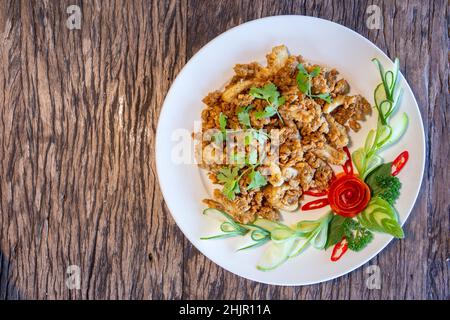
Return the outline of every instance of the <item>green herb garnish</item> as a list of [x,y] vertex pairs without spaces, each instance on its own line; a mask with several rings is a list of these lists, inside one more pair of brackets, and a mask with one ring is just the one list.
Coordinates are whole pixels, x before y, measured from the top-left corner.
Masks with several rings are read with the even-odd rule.
[[219,121],[220,131],[215,133],[213,136],[213,140],[217,143],[222,143],[225,139],[226,141],[226,133],[227,117],[221,112],[219,115]]
[[393,205],[400,195],[401,183],[398,177],[391,176],[391,167],[392,163],[391,162],[379,166],[367,177],[366,182],[369,185],[372,192],[372,196],[377,196],[385,200],[390,204]]
[[280,94],[277,88],[273,83],[270,83],[261,88],[254,87],[250,89],[250,95],[256,98],[260,99],[265,100],[268,104],[263,111],[256,112],[255,116],[257,119],[268,118],[273,117],[271,116],[277,115],[281,122],[284,124],[284,122],[281,116],[278,111],[278,107],[285,103],[285,98],[280,96]]
[[373,239],[373,234],[368,230],[361,225],[358,221],[338,215],[334,215],[330,222],[328,235],[327,242],[324,249],[326,249],[334,245],[340,241],[345,237],[348,243],[348,248],[353,251],[359,251],[366,247]]
[[377,59],[373,59],[380,73],[382,82],[375,88],[374,95],[375,106],[378,112],[378,122],[376,131],[371,129],[365,141],[365,146],[356,150],[352,155],[353,160],[358,171],[362,179],[366,178],[369,174],[384,161],[377,153],[382,149],[398,141],[406,130],[408,123],[408,116],[404,113],[390,124],[390,118],[399,106],[402,91],[399,87],[399,60],[395,59],[393,71],[389,71],[385,72],[381,64]]
[[248,229],[243,227],[238,223],[234,221],[232,217],[228,214],[220,210],[212,208],[208,208],[203,211],[203,215],[207,215],[218,220],[222,222],[220,226],[220,230],[224,233],[205,237],[201,237],[200,239],[204,240],[219,239],[223,239],[238,236],[243,236],[248,233]]
[[224,184],[222,192],[229,200],[234,200],[236,194],[240,192],[239,181],[241,177],[239,174],[239,168],[237,167],[232,168],[228,167],[223,168],[219,169],[219,173],[217,175],[217,179]]
[[245,107],[241,107],[237,110],[237,114],[239,122],[245,129],[248,129],[250,134],[245,137],[245,145],[247,145],[251,144],[251,139],[256,139],[260,144],[264,144],[268,139],[269,137],[267,133],[266,133],[262,130],[257,130],[252,127],[250,119],[250,113],[249,115],[250,110],[254,108],[253,104]]
[[265,177],[258,171],[252,170],[249,175],[250,180],[250,184],[248,185],[247,190],[250,190],[262,187],[266,185],[267,183],[267,181]]
[[404,238],[404,233],[400,225],[397,211],[385,200],[379,197],[375,197],[371,199],[368,205],[357,217],[362,226],[372,231],[390,234],[397,238]]
[[346,219],[345,223],[343,224],[344,228],[344,235],[347,240],[348,244],[348,248],[353,251],[360,251],[366,247],[373,239],[373,234],[368,230],[361,225],[358,221],[351,219]]
[[269,243],[258,264],[257,268],[262,271],[268,271],[277,267],[287,260],[301,254],[305,249],[311,245],[317,248],[322,249],[326,241],[329,222],[332,216],[330,213],[314,221],[303,221],[294,226],[290,227],[280,222],[276,222],[261,218],[257,218],[253,223],[245,224],[236,223],[230,215],[220,210],[212,208],[208,208],[204,210],[204,214],[215,218],[221,222],[220,228],[221,234],[201,238],[202,240],[219,239],[241,236],[250,235],[251,243],[245,245],[239,248],[238,251],[252,249],[263,245]]
[[[244,156],[240,157],[238,153],[233,153],[234,161],[238,163],[238,166],[231,168],[232,167],[227,167],[219,169],[219,173],[217,174],[217,178],[220,182],[224,184],[222,192],[229,200],[234,200],[236,195],[241,192],[239,185],[240,179],[247,173],[250,181],[247,187],[247,191],[265,186],[267,182],[266,178],[258,171],[256,170],[259,165],[257,161],[257,154],[256,149],[249,154],[248,159]],[[247,167],[239,174],[240,169],[244,168],[246,165]]]
[[251,105],[248,106],[239,108],[237,113],[238,119],[240,124],[244,126],[244,128],[249,128],[253,127],[251,125],[249,111],[254,107]]
[[298,64],[297,67],[298,71],[296,79],[299,90],[304,94],[310,98],[318,98],[330,103],[333,101],[329,93],[316,94],[312,94],[312,79],[321,73],[321,67],[314,67],[310,74],[302,64]]

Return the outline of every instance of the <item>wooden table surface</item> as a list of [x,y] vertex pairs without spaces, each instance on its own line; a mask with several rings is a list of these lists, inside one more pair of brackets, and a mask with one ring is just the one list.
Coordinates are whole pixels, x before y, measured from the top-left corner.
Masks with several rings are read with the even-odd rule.
[[[179,1],[14,1],[0,0],[0,299],[181,299],[242,299],[449,299],[449,179],[449,102],[447,2],[443,0],[429,1],[347,1],[230,1],[183,0]],[[394,241],[381,253],[364,266],[341,278],[321,284],[302,287],[276,287],[252,282],[236,276],[215,265],[196,250],[183,235],[172,219],[159,189],[155,167],[154,144],[158,115],[164,98],[174,78],[191,56],[210,40],[229,28],[260,17],[280,14],[298,14],[316,16],[340,23],[367,37],[390,56],[400,58],[401,70],[411,85],[419,104],[426,129],[427,159],[424,178],[418,200],[405,226],[407,237],[404,241]],[[366,8],[373,3],[381,8],[383,20],[380,30],[368,28]],[[368,265],[379,265],[381,274],[381,289],[369,289],[366,285]],[[69,265],[80,266],[81,288],[68,290],[66,272]],[[74,4],[81,8],[81,29],[68,29],[66,22],[72,12],[67,13],[68,6]]]

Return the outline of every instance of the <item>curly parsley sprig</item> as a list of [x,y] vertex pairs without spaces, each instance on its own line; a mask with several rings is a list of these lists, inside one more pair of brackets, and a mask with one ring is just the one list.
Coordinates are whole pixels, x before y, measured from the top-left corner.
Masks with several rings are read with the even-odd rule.
[[367,178],[366,182],[370,187],[372,192],[372,196],[377,196],[387,201],[392,206],[398,198],[400,194],[401,187],[402,185],[398,177],[392,176],[391,171],[392,162],[391,162],[378,166]]
[[351,219],[347,219],[344,224],[344,235],[347,240],[348,244],[348,248],[353,251],[360,251],[366,247],[373,239],[373,234],[369,230],[365,228],[356,220]]
[[359,251],[366,247],[372,240],[373,236],[372,232],[365,228],[356,220],[338,215],[334,215],[330,222],[329,231],[327,241],[325,248],[327,248],[341,241],[344,236],[347,240],[348,244],[348,248],[353,251]]

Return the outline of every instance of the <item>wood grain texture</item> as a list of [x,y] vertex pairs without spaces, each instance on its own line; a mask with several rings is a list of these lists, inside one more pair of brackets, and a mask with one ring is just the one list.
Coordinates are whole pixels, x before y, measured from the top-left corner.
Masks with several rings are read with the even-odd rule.
[[[1,243],[0,298],[98,298],[180,298],[182,294],[183,237],[171,219],[158,187],[153,154],[157,116],[165,94],[173,78],[185,62],[185,41],[186,35],[185,2],[155,2],[151,4],[134,1],[87,2],[78,4],[82,9],[81,30],[69,30],[66,26],[66,8],[74,2],[40,1],[32,4],[2,1],[0,38],[2,43],[0,51],[1,62],[0,85],[1,116],[0,133],[1,210],[0,223]],[[77,264],[81,269],[81,290],[68,290],[65,284],[66,267]]]
[[[446,1],[367,1],[363,0],[291,1],[184,0],[180,1],[3,1],[0,7],[0,299],[196,299],[408,299],[449,299],[449,219],[450,213],[448,123],[449,119],[448,34],[447,25],[448,5]],[[158,187],[154,159],[154,141],[158,115],[165,95],[173,79],[190,57],[209,41],[227,29],[253,19],[277,14],[302,14],[320,17],[340,23],[358,32],[375,43],[391,57],[399,56],[401,69],[411,86],[420,106],[426,130],[427,144],[426,170],[419,198],[405,227],[407,240],[393,242],[379,255],[363,267],[341,278],[321,284],[302,287],[279,287],[260,284],[243,279],[223,270],[201,255],[184,237],[171,218]],[[382,30],[369,30],[366,26],[366,7],[371,4],[380,5],[383,15]],[[79,5],[82,12],[81,30],[70,30],[66,27],[67,7],[73,4]],[[374,264],[380,267],[382,278],[381,290],[369,290],[365,284],[367,278],[366,267]],[[66,267],[77,264],[81,269],[81,290],[69,290],[66,286]]]

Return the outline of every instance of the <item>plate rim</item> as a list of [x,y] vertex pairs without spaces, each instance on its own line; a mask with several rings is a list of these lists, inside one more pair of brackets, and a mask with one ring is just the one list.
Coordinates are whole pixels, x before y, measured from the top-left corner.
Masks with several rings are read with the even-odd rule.
[[[356,263],[354,267],[350,268],[345,271],[318,281],[303,282],[294,284],[290,283],[283,283],[268,281],[262,281],[253,277],[240,275],[224,266],[206,254],[192,241],[190,236],[178,221],[165,196],[168,192],[165,185],[160,178],[161,174],[160,161],[158,156],[159,145],[163,142],[160,141],[161,131],[161,119],[166,118],[167,108],[167,98],[173,91],[176,83],[180,80],[182,74],[188,69],[187,67],[195,62],[202,52],[226,35],[231,32],[246,25],[254,24],[269,20],[300,18],[301,19],[318,20],[322,22],[331,24],[335,27],[351,33],[371,46],[375,47],[383,57],[393,64],[393,62],[387,54],[374,43],[359,33],[343,25],[333,21],[318,17],[302,15],[273,15],[247,21],[230,28],[216,36],[199,49],[183,66],[171,84],[169,89],[166,94],[158,117],[158,121],[155,138],[155,151],[154,155],[156,167],[157,178],[162,195],[169,211],[177,226],[189,241],[200,253],[219,267],[239,277],[260,283],[277,286],[290,287],[305,286],[327,282],[341,277],[354,271],[373,259],[391,243],[393,237],[391,236],[382,247],[366,259],[363,259],[360,263]],[[426,135],[421,111],[415,95],[408,82],[401,71],[399,71],[400,77],[404,80],[404,84],[411,93],[415,108],[417,109],[423,143],[421,150],[424,156],[421,162],[421,167],[420,182],[412,203],[404,220],[401,224],[403,226],[409,218],[416,204],[419,193],[422,188],[425,165],[427,160],[426,153]]]

